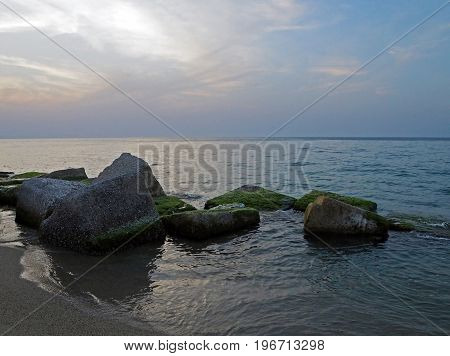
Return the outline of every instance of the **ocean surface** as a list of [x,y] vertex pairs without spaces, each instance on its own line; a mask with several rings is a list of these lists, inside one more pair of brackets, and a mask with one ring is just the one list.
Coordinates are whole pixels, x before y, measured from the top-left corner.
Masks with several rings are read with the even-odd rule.
[[[172,140],[134,138],[128,139],[0,140],[0,171],[49,171],[71,167],[85,167],[89,176],[94,177],[123,152],[138,154],[150,163],[155,174],[167,192],[177,195],[200,209],[207,199],[244,184],[257,184],[298,198],[313,188],[366,198],[377,202],[380,214],[413,222],[418,229],[412,232],[391,232],[387,242],[374,245],[365,243],[329,247],[303,237],[303,215],[290,210],[263,213],[260,226],[254,230],[201,243],[174,240],[170,236],[163,244],[142,246],[124,251],[109,258],[64,291],[63,295],[80,308],[138,326],[148,324],[169,334],[236,335],[443,335],[450,331],[450,140],[399,139],[282,139],[262,143],[258,140],[196,140],[189,143]],[[0,207],[0,249],[18,245],[24,248],[22,277],[49,291],[58,291],[70,284],[98,261],[100,257],[84,256],[70,251],[40,246],[35,231],[15,224],[15,211]]]

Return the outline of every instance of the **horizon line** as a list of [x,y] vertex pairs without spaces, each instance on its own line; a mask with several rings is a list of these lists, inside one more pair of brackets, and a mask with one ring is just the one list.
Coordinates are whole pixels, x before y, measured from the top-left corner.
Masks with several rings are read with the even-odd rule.
[[[270,141],[279,140],[299,139],[328,140],[450,140],[450,137],[442,136],[276,136],[269,139]],[[0,140],[85,140],[115,140],[138,139],[151,139],[177,141],[181,139],[173,136],[133,136],[113,137],[115,136],[107,137],[72,137],[68,136],[40,137],[35,137],[17,136],[15,137],[0,137]],[[255,140],[262,139],[264,136],[193,136],[188,139],[196,141],[203,140]]]

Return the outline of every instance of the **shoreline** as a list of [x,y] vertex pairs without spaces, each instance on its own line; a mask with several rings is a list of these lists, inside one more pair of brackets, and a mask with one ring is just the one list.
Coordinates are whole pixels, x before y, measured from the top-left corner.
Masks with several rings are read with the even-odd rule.
[[[11,336],[20,335],[36,336],[51,335],[67,336],[76,335],[108,336],[133,335],[150,336],[161,335],[162,333],[150,327],[146,328],[140,328],[118,321],[106,318],[96,314],[90,314],[78,308],[62,297],[58,296],[29,318],[5,335]],[[0,313],[0,330],[1,336],[19,320],[51,297],[53,295],[35,284],[20,277],[22,270],[20,262],[23,252],[20,248],[7,246],[0,246],[0,259],[2,266],[0,273],[0,299],[2,306]]]

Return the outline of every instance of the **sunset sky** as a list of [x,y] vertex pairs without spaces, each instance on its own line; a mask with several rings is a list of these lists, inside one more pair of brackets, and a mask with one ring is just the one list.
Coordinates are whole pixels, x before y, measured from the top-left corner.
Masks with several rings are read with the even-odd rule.
[[[173,132],[150,116],[1,4],[9,6],[81,60],[140,102],[179,132],[189,137],[266,136],[393,41],[444,4],[444,0],[373,1],[229,0],[146,0],[135,1],[91,0],[0,0],[0,137],[75,137],[176,136]],[[277,136],[450,136],[450,4],[429,20],[300,117],[278,132]]]

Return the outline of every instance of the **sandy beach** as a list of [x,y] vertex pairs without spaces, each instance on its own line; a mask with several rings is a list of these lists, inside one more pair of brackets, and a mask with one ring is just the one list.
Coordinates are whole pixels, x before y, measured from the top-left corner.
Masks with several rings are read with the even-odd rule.
[[37,312],[11,330],[12,326],[51,297],[51,295],[34,284],[20,277],[22,270],[20,259],[22,255],[22,250],[18,248],[0,247],[0,259],[2,266],[0,272],[0,299],[2,304],[0,311],[0,334],[5,335],[160,335],[161,333],[151,328],[137,328],[118,321],[105,319],[97,315],[91,315],[80,310],[62,297],[57,297],[47,304]]

